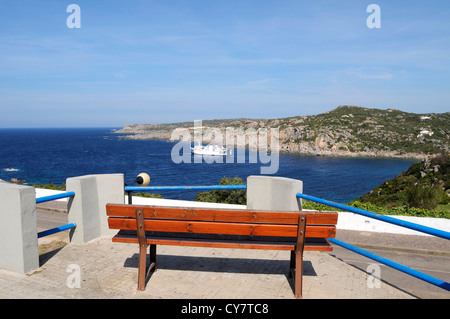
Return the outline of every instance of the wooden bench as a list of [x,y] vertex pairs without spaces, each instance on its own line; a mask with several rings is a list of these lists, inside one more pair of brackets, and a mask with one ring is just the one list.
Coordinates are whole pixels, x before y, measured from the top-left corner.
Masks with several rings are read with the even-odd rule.
[[[205,208],[189,208],[112,204],[106,204],[109,228],[120,230],[112,239],[113,242],[134,243],[139,245],[138,290],[145,290],[146,281],[150,272],[156,270],[156,245],[193,246],[227,248],[278,250],[291,250],[289,277],[294,277],[294,293],[296,298],[302,298],[303,251],[332,251],[332,246],[328,243],[327,238],[334,237],[335,233],[338,213],[334,212],[315,212],[305,211],[287,212],[240,210]],[[150,263],[147,267],[146,246],[150,246]]]

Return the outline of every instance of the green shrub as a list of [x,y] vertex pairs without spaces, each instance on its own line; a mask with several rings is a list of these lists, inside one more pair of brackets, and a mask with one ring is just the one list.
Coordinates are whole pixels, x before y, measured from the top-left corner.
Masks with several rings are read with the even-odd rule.
[[66,184],[64,183],[60,185],[57,185],[53,183],[49,183],[45,184],[36,184],[32,185],[33,187],[43,189],[57,190],[61,191],[65,191],[66,189]]
[[147,198],[158,198],[163,199],[163,196],[159,194],[150,193],[146,192],[139,192],[137,193],[132,193],[133,196],[137,196]]
[[447,196],[440,186],[437,185],[428,187],[419,185],[415,185],[408,188],[406,192],[409,207],[412,207],[426,209],[433,209],[437,207],[437,205],[445,200]]
[[[213,190],[205,192],[199,192],[196,196],[195,201],[203,202],[222,203],[233,204],[246,205],[246,189],[240,190]],[[223,177],[218,185],[246,185],[242,178],[236,177],[233,178]]]

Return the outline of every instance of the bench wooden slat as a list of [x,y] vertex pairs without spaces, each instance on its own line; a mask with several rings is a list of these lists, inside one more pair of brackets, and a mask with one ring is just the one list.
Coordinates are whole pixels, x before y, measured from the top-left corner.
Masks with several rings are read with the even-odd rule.
[[[147,245],[165,245],[184,246],[199,247],[222,248],[256,249],[269,250],[295,250],[296,243],[292,242],[265,242],[245,241],[217,240],[213,241],[202,239],[186,238],[174,239],[176,238],[154,237],[147,237]],[[305,251],[331,251],[334,249],[325,238],[306,238],[306,242],[304,248]],[[120,233],[113,237],[112,241],[120,243],[131,243],[138,244],[139,242],[136,235]]]
[[[293,237],[297,237],[298,226],[294,225],[283,225],[248,223],[205,222],[201,221],[167,220],[151,219],[144,219],[144,227],[146,231],[175,232],[205,234],[216,234],[239,235],[258,236]],[[329,238],[335,236],[336,227],[331,225],[306,225],[306,237],[322,237]],[[135,230],[137,227],[136,219],[128,218],[116,218],[110,217],[108,220],[109,228],[114,229]]]
[[325,225],[337,223],[338,214],[336,212],[296,211],[291,212],[281,211],[263,211],[247,210],[225,209],[200,208],[180,207],[150,206],[142,205],[108,204],[106,208],[107,215],[113,217],[128,217],[135,218],[135,208],[143,208],[144,218],[177,219],[215,221],[255,222],[270,223],[274,223],[297,224],[299,214],[303,213],[307,214],[308,224],[320,224]]
[[[241,241],[221,241],[217,240],[213,241],[200,239],[180,238],[176,239],[175,238],[153,237],[147,237],[147,245],[155,244],[156,245],[168,245],[183,246],[200,247],[223,248],[257,249],[272,250],[295,250],[295,243],[277,243],[261,242],[247,241],[249,242]],[[132,243],[138,243],[138,238],[128,235],[118,235],[113,238],[113,242]]]

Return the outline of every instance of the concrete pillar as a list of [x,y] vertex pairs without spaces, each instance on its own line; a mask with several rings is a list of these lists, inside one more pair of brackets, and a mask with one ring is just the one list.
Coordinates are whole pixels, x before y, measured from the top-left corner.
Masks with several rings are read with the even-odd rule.
[[4,183],[0,183],[0,268],[22,273],[26,273],[39,268],[39,260],[37,230],[36,197],[34,187],[17,185]]
[[76,195],[69,199],[68,206],[68,219],[69,223],[76,223],[77,225],[71,232],[70,237],[72,243],[85,243],[99,237],[112,235],[117,232],[114,230],[110,230],[107,223],[106,209],[105,207],[107,203],[124,203],[124,178],[123,174],[102,174],[98,175],[91,175],[69,178],[66,181],[66,191],[74,191]]
[[302,210],[302,204],[301,199],[296,197],[296,193],[303,193],[303,181],[283,177],[265,176],[249,176],[247,179],[247,208],[257,210],[271,210],[294,211]]

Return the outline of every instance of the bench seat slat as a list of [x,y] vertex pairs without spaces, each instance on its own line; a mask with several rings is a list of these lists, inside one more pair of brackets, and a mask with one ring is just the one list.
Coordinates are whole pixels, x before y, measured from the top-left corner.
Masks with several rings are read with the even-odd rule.
[[307,215],[308,224],[321,224],[325,225],[337,223],[338,214],[336,212],[296,211],[291,212],[281,211],[261,211],[247,210],[225,209],[179,207],[153,206],[142,205],[108,204],[106,207],[107,215],[113,217],[135,217],[135,209],[140,206],[143,210],[144,218],[177,219],[215,221],[255,222],[272,223],[298,224],[298,215],[305,212]]
[[[208,241],[207,239],[183,238],[150,237],[146,237],[147,244],[162,245],[187,246],[196,247],[226,248],[249,249],[276,250],[289,250],[287,251],[295,250],[295,242],[289,242],[249,241],[245,241],[220,240]],[[334,249],[325,238],[307,238],[304,248],[305,251],[331,251]],[[139,244],[136,235],[119,233],[111,239],[113,242],[124,243],[132,243]]]
[[[294,225],[286,225],[239,223],[211,222],[175,220],[146,219],[144,222],[144,227],[146,231],[175,232],[213,234],[246,235],[260,236],[293,237],[297,237],[298,226]],[[335,236],[336,227],[332,225],[306,225],[306,237],[322,237],[329,238]],[[110,217],[108,221],[110,229],[116,229],[135,230],[137,227],[136,219],[128,218],[114,218]]]

